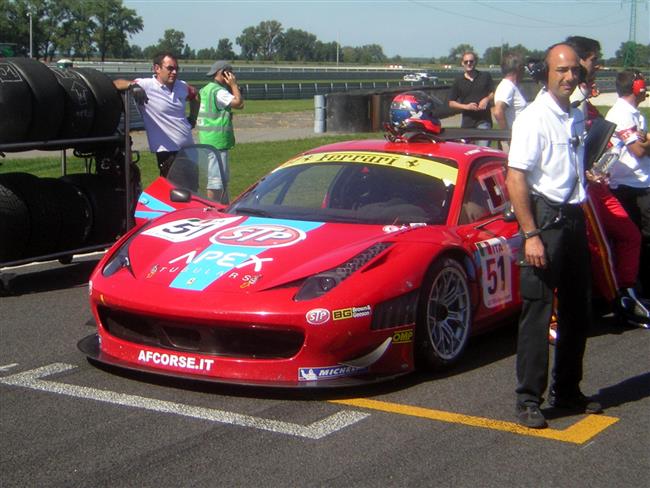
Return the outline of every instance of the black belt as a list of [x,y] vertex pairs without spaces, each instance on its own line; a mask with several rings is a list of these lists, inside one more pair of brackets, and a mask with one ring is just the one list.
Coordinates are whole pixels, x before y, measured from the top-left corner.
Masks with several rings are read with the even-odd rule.
[[541,201],[550,207],[560,210],[569,212],[581,210],[581,203],[573,203],[555,202],[549,199],[545,196],[537,193],[531,193],[531,199],[534,201]]

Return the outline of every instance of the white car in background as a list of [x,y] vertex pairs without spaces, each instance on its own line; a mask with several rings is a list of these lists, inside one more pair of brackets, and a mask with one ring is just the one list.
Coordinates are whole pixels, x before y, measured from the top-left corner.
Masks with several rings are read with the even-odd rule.
[[432,76],[425,72],[416,72],[412,73],[404,74],[403,81],[429,81],[435,84],[437,80],[437,76]]

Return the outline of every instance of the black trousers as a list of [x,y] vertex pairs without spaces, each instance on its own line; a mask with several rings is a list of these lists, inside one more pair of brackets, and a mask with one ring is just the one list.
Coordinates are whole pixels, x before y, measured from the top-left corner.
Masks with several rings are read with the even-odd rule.
[[532,209],[538,228],[560,217],[559,221],[542,232],[541,237],[546,250],[547,267],[543,269],[524,265],[520,266],[520,292],[522,300],[522,312],[520,317],[517,350],[516,369],[518,385],[516,389],[518,405],[541,404],[548,382],[549,349],[548,329],[553,307],[554,290],[557,289],[558,303],[558,326],[552,377],[554,390],[561,395],[570,395],[578,391],[583,372],[582,366],[587,334],[591,321],[591,270],[584,215],[579,205],[552,206],[540,197],[533,197],[531,201]]
[[650,297],[650,192],[650,188],[636,188],[622,185],[612,191],[632,220],[641,231],[642,238],[638,281],[641,283],[641,291],[644,297]]

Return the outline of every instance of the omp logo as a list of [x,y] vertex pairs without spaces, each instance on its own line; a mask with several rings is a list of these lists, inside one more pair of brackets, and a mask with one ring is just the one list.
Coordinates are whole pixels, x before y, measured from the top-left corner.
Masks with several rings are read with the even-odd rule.
[[312,309],[306,313],[306,319],[309,324],[314,325],[321,325],[327,322],[330,318],[330,314],[329,310],[322,308]]
[[395,344],[412,342],[413,337],[414,333],[412,328],[407,330],[404,330],[395,332],[392,337],[392,342]]
[[281,225],[259,224],[257,225],[245,225],[227,229],[218,232],[210,238],[211,243],[234,246],[245,246],[271,248],[289,246],[305,239],[306,235],[304,231],[292,227]]

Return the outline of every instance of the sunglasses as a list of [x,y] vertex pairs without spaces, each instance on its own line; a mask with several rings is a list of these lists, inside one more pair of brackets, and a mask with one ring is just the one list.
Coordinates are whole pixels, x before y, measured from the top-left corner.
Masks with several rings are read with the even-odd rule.
[[475,61],[473,60],[464,60],[463,59],[462,64],[466,65],[475,64]]
[[171,66],[167,65],[169,66],[164,66],[165,69],[170,72],[174,72],[174,71],[178,72],[178,66]]

